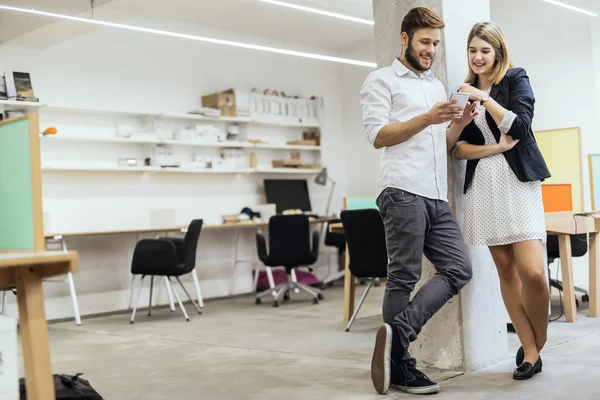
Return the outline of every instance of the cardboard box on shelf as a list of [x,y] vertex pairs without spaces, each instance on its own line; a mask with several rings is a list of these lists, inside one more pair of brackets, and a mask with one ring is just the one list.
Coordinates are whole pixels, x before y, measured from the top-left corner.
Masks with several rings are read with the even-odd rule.
[[321,136],[319,132],[303,132],[303,139],[306,140],[310,140],[315,142],[315,145],[320,146],[320,142]]
[[218,109],[221,110],[221,115],[227,117],[237,117],[236,97],[234,89],[229,89],[224,91],[202,96],[201,101],[202,107]]

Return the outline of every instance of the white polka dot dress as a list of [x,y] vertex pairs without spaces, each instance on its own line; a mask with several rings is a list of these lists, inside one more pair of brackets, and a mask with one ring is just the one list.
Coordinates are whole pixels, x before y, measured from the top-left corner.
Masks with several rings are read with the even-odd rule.
[[[520,182],[507,162],[504,155],[501,153],[479,160],[470,186],[467,191],[465,201],[464,237],[466,242],[472,245],[495,246],[504,245],[527,240],[540,240],[546,244],[546,235],[545,220],[540,181],[528,182]],[[475,123],[485,138],[485,145],[497,144],[496,140],[487,123],[485,116],[485,109],[480,103],[477,107],[478,114],[475,118]]]

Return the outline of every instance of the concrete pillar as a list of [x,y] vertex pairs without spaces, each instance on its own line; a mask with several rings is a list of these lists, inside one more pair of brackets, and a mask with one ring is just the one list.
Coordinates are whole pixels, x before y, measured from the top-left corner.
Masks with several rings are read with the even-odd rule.
[[[473,264],[474,274],[472,281],[459,295],[449,301],[426,325],[416,341],[411,344],[410,353],[422,364],[444,369],[471,371],[493,364],[507,357],[506,314],[500,293],[498,277],[490,253],[486,247],[470,247],[470,253]],[[448,93],[455,91],[467,76],[467,40],[470,30],[475,23],[490,20],[490,10],[489,1],[447,0],[373,0],[375,29],[376,60],[379,67],[391,65],[394,59],[401,55],[400,29],[402,20],[407,12],[414,7],[421,6],[430,8],[442,18],[446,25],[432,70],[436,77],[445,84]],[[448,179],[450,204],[462,227],[463,215],[463,199],[462,190],[464,179],[465,161],[458,162],[449,158]],[[424,258],[422,281],[417,288],[435,273],[433,266]]]

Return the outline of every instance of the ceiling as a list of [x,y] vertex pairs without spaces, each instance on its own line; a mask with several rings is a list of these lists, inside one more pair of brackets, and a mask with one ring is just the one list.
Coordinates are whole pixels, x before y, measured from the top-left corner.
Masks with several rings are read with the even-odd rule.
[[[364,49],[357,52],[362,60],[369,61],[374,58],[372,46],[374,31],[373,26],[328,17],[265,3],[255,0],[95,0],[94,18],[104,20],[243,42],[330,55],[340,55],[353,54],[353,49]],[[56,20],[51,18],[0,10],[0,43],[44,49],[103,28],[94,25]],[[91,13],[89,0],[0,0],[0,4],[29,8],[90,18]],[[283,0],[297,4],[372,20],[372,0]],[[600,13],[600,0],[561,0],[567,3]],[[541,7],[556,7],[538,0],[522,0],[539,2]],[[490,0],[498,7],[503,0]]]

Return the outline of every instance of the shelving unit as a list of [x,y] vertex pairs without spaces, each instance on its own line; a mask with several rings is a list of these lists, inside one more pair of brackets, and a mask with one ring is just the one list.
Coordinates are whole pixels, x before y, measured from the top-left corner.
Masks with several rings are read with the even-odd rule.
[[[57,121],[58,134],[45,136],[40,134],[43,158],[44,172],[114,172],[204,174],[311,174],[318,173],[319,169],[295,168],[271,168],[261,167],[260,161],[257,168],[188,168],[163,168],[156,166],[121,167],[109,165],[113,154],[119,154],[118,158],[136,158],[139,166],[143,161],[142,154],[148,154],[150,148],[145,145],[165,145],[172,146],[173,154],[180,156],[179,160],[189,159],[190,154],[205,153],[214,156],[219,154],[210,149],[237,149],[255,152],[265,166],[265,159],[276,157],[281,158],[281,151],[304,152],[311,159],[316,160],[320,157],[321,147],[314,145],[291,145],[280,143],[297,137],[298,130],[320,131],[319,118],[258,114],[252,117],[209,117],[193,113],[167,113],[138,110],[101,109],[50,104],[0,100],[0,110],[24,110],[28,112],[38,112],[42,121]],[[124,121],[128,125],[140,127],[162,121],[172,130],[199,123],[232,124],[239,125],[243,134],[238,141],[216,141],[163,139],[157,134],[135,134],[131,137],[118,137],[118,125]],[[112,147],[104,147],[107,153],[112,155],[101,161],[95,146],[101,144],[116,145]],[[270,143],[255,143],[249,139],[257,139]],[[132,129],[132,132],[144,132],[143,128],[139,130]],[[317,116],[322,114],[319,108]],[[70,147],[79,144],[79,148]]]

